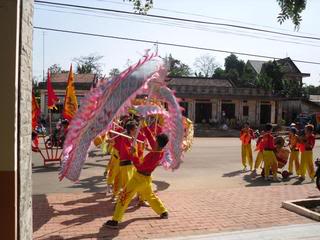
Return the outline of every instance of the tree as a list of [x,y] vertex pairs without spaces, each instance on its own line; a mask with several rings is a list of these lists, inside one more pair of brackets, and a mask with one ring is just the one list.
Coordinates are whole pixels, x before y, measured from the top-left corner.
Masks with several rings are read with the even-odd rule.
[[303,94],[303,89],[301,87],[300,83],[297,81],[291,81],[284,79],[283,82],[283,95],[287,97],[301,97]]
[[313,95],[320,95],[320,86],[317,86],[317,87],[313,85],[306,85],[304,86],[303,87],[303,91],[302,91],[306,96]]
[[133,7],[135,11],[141,14],[146,14],[148,10],[150,10],[153,6],[153,0],[147,0],[141,1],[143,0],[123,0],[126,1],[133,3]]
[[96,74],[100,75],[102,70],[101,69],[101,63],[99,62],[103,57],[103,56],[91,54],[91,55],[86,56],[82,56],[78,58],[74,58],[73,61],[77,63],[76,71],[78,74],[82,74],[89,73]]
[[[278,3],[281,9],[281,11],[278,16],[278,22],[281,24],[285,21],[289,19],[291,19],[291,20],[295,26],[295,29],[298,30],[300,25],[300,23],[302,20],[301,14],[306,7],[307,0],[277,0]],[[153,0],[144,0],[144,4],[142,0],[123,0],[126,1],[131,2],[133,3],[133,7],[135,11],[141,14],[146,14],[153,6]]]
[[283,78],[284,74],[281,69],[282,68],[278,65],[276,61],[270,61],[268,62],[263,64],[262,68],[257,80],[257,86],[264,88],[268,90],[272,90],[276,93],[283,95],[284,95],[284,85]]
[[228,73],[231,69],[235,69],[238,73],[239,77],[241,77],[243,75],[245,66],[245,62],[242,60],[238,60],[238,57],[235,55],[234,54],[230,54],[229,56],[225,58],[225,62],[224,67],[225,65],[225,71]]
[[216,68],[214,72],[213,77],[217,79],[224,79],[226,76],[225,70],[221,69],[223,68],[217,67],[219,68]]
[[246,65],[245,64],[243,75],[242,73],[241,79],[243,84],[246,84],[255,85],[257,80],[257,77],[255,73],[252,69],[253,68],[251,68]]
[[167,64],[169,69],[168,70],[169,74],[168,75],[173,77],[177,77],[190,76],[192,73],[190,67],[186,64],[182,63],[180,60],[173,58],[171,54],[169,56],[165,58],[165,60]]
[[62,69],[60,65],[58,64],[54,64],[50,66],[49,69],[51,75],[55,75],[55,74],[63,72],[62,71]]
[[39,85],[38,81],[39,83],[39,78],[34,76],[32,79],[32,89],[35,96],[36,97],[40,97]]
[[301,14],[304,9],[305,11],[307,0],[277,0],[278,4],[280,5],[281,11],[278,16],[278,20],[280,24],[281,24],[288,19],[292,19],[291,20],[295,26],[296,31],[297,30],[299,29],[300,23],[302,20]]
[[248,81],[247,79],[243,77],[245,70],[245,63],[243,60],[239,60],[237,56],[233,54],[230,54],[229,56],[225,58],[225,65],[224,63],[225,69],[225,77],[233,81],[234,81],[235,84],[239,86],[246,86]]
[[212,77],[216,68],[218,67],[218,64],[216,62],[214,57],[208,54],[207,54],[196,58],[194,64],[195,67],[198,72],[199,73],[200,73],[205,77]]
[[120,74],[120,70],[117,68],[112,68],[109,73],[109,77],[119,76],[118,75]]

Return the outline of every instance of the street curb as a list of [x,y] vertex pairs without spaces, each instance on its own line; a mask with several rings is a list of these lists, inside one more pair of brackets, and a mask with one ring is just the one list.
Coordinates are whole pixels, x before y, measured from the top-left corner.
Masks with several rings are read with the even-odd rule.
[[320,201],[320,198],[314,198],[312,199],[305,199],[291,200],[282,202],[282,207],[290,211],[294,212],[298,214],[312,219],[318,221],[320,221],[320,214],[310,210],[304,207],[300,206],[295,203],[299,202],[303,202],[316,201]]
[[258,239],[265,240],[275,240],[273,239],[282,240],[299,240],[303,239],[314,240],[320,240],[320,233],[319,231],[320,227],[320,223],[311,223],[309,224],[297,224],[284,226],[246,230],[227,232],[209,234],[201,235],[197,235],[177,237],[167,238],[158,238],[153,240],[254,240]]

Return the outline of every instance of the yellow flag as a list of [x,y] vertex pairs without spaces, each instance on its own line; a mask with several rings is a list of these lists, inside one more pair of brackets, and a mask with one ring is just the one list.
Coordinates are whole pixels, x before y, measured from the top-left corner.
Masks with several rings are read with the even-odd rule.
[[69,120],[70,121],[73,117],[78,109],[78,104],[76,95],[75,90],[74,81],[74,77],[72,69],[72,65],[71,64],[70,68],[67,85],[65,98],[64,105],[63,116],[64,118]]

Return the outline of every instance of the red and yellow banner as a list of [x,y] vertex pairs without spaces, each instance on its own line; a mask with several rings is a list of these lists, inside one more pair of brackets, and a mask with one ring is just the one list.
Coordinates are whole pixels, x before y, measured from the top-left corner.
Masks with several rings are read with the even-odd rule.
[[74,77],[72,69],[72,65],[71,64],[70,69],[67,85],[65,99],[64,104],[63,117],[66,119],[71,120],[75,114],[78,109],[78,104],[76,95],[75,91],[74,82]]
[[47,87],[48,103],[48,109],[51,109],[56,108],[56,103],[58,100],[58,99],[52,87],[50,73],[49,69],[48,71],[47,82]]
[[33,90],[32,92],[32,130],[34,130],[37,125],[39,114],[40,116],[40,109],[38,103],[36,99]]

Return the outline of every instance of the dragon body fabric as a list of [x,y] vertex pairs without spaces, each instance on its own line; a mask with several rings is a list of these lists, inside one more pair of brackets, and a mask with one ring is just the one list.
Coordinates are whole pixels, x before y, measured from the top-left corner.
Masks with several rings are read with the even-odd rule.
[[[167,147],[165,156],[162,162],[163,166],[168,169],[174,169],[178,168],[182,158],[183,127],[181,110],[177,100],[171,90],[167,88],[164,81],[167,73],[163,60],[152,55],[147,55],[136,64],[130,67],[118,76],[103,82],[89,92],[83,100],[80,108],[72,120],[69,127],[63,150],[63,158],[62,167],[60,173],[60,180],[66,178],[72,181],[79,180],[80,173],[87,156],[88,150],[93,139],[100,134],[109,130],[112,126],[113,120],[126,112],[130,106],[133,99],[138,95],[144,93],[158,97],[163,101],[167,102],[169,109],[168,114],[164,114],[166,119],[164,130],[169,136],[169,142]],[[151,113],[157,113],[157,110],[152,110]]]

